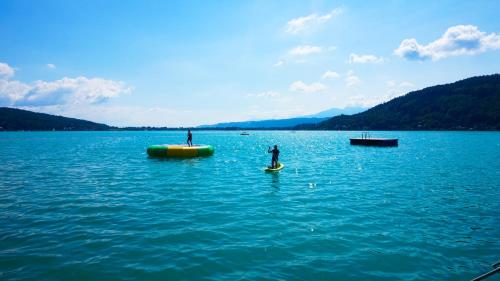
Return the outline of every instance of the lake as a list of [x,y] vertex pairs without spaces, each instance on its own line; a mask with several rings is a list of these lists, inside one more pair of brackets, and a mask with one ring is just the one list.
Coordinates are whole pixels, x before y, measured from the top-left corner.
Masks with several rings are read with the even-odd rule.
[[[349,146],[349,137],[359,137],[361,132],[324,132],[250,131],[250,136],[241,136],[238,131],[193,131],[193,143],[213,144],[215,151],[212,157],[192,159],[150,159],[145,150],[151,144],[184,143],[187,132],[0,132],[0,280],[237,280],[468,280],[491,269],[491,264],[499,260],[500,214],[500,132],[372,132],[373,137],[399,137],[399,148]],[[285,168],[278,174],[263,173],[263,168],[271,163],[267,147],[278,143]]]

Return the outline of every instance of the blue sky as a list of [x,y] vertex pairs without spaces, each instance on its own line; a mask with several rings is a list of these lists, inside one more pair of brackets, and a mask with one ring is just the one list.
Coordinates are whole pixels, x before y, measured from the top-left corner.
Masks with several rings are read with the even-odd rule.
[[191,126],[218,122],[287,117],[310,114],[333,107],[372,106],[409,91],[474,76],[500,72],[500,1],[140,1],[0,1],[0,106],[9,106],[85,119],[115,125]]

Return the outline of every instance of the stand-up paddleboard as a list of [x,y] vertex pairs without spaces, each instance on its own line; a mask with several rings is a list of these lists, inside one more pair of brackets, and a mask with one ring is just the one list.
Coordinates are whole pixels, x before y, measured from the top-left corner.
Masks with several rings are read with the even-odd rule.
[[281,163],[278,163],[278,166],[276,168],[272,168],[268,167],[263,170],[266,172],[277,172],[283,169],[285,165]]

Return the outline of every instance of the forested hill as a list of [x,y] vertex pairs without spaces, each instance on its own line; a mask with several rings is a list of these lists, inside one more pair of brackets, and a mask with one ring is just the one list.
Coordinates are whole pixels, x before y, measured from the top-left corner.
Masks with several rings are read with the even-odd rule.
[[500,74],[474,77],[448,84],[435,86],[412,92],[377,106],[358,114],[337,116],[317,124],[296,126],[295,129],[323,130],[500,130]]
[[38,131],[56,130],[59,131],[75,131],[108,130],[112,128],[106,125],[78,119],[64,117],[41,113],[38,113],[25,110],[4,107],[0,107],[0,130],[13,131],[25,130]]

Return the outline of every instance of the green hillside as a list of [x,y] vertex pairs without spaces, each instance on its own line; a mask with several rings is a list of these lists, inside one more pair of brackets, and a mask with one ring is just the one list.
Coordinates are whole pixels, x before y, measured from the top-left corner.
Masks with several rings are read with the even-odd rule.
[[112,128],[106,125],[78,119],[64,117],[41,113],[38,113],[25,110],[4,107],[0,107],[0,130],[13,131],[25,130],[38,131],[56,130],[59,131],[79,131],[102,130],[107,130]]
[[337,116],[317,124],[296,126],[295,129],[321,130],[500,130],[500,74],[474,77],[449,84],[435,86],[412,92],[377,106],[358,114]]

